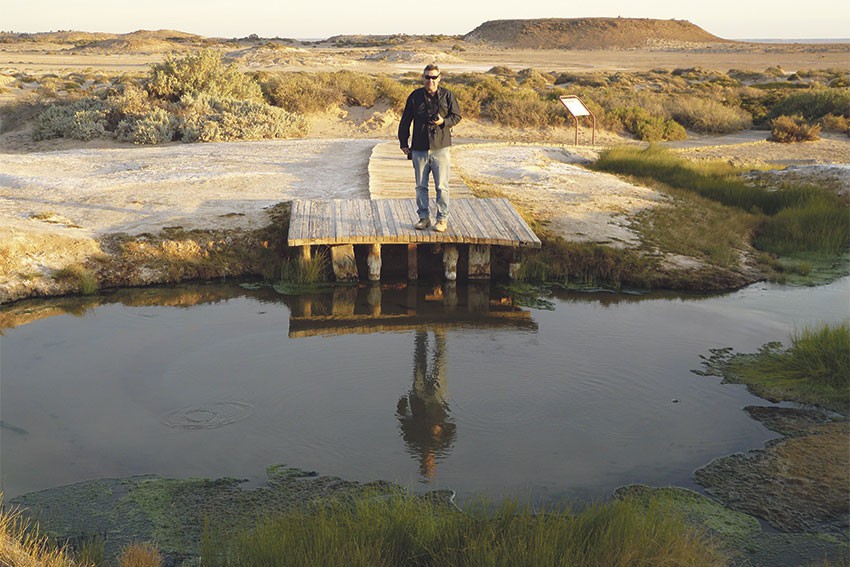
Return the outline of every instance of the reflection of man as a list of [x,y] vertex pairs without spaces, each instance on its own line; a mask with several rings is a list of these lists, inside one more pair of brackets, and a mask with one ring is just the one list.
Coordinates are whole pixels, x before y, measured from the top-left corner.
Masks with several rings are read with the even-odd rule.
[[[449,188],[451,128],[461,120],[459,105],[453,93],[439,85],[441,77],[439,67],[432,64],[425,67],[423,74],[424,87],[415,90],[408,96],[398,129],[398,136],[401,149],[413,162],[415,176],[417,211],[419,220],[415,225],[416,230],[424,230],[431,225],[429,208],[428,193],[429,175],[433,174],[437,206],[435,231],[442,232],[446,230],[449,210]],[[409,146],[411,122],[413,126],[412,142]]]
[[445,399],[446,377],[446,338],[444,330],[435,330],[434,335],[435,341],[431,372],[428,372],[428,333],[424,331],[416,331],[415,338],[413,387],[410,392],[399,400],[397,410],[402,436],[409,450],[419,458],[420,472],[426,479],[434,479],[438,459],[447,453],[454,441],[456,434],[456,425],[449,419],[449,409]]

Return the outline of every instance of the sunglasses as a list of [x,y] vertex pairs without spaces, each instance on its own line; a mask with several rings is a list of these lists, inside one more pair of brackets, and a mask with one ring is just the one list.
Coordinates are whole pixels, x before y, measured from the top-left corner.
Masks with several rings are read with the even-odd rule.
[[439,75],[435,76],[423,75],[423,78],[426,80],[437,80],[441,77]]

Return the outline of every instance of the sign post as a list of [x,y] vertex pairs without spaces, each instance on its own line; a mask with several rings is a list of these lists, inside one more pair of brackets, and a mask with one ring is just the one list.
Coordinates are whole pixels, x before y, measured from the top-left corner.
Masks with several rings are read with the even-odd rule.
[[575,145],[577,145],[578,133],[578,119],[582,116],[590,116],[592,119],[592,145],[595,145],[595,138],[596,120],[595,116],[587,107],[578,96],[573,95],[559,96],[560,101],[575,120]]

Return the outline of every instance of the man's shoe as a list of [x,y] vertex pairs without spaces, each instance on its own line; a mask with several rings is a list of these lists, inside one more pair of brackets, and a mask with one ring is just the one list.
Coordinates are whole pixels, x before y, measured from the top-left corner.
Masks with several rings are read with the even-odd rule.
[[447,223],[446,221],[441,219],[437,221],[434,227],[434,231],[439,232],[445,232],[447,229]]
[[431,225],[430,218],[425,217],[419,220],[413,227],[417,230],[423,230],[427,228]]

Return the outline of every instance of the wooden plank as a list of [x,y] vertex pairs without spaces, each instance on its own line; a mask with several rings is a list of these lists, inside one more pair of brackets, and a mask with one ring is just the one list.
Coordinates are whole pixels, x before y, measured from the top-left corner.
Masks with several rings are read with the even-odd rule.
[[502,199],[494,199],[489,202],[490,208],[499,219],[499,224],[500,232],[508,242],[513,242],[518,244],[519,240],[519,236],[515,231],[513,225],[513,217],[509,211],[512,208],[506,200]]
[[[373,201],[364,199],[320,201],[306,200],[293,201],[288,240],[289,246],[318,244],[389,243],[439,242],[444,243],[485,244],[517,247],[521,246],[540,247],[540,241],[507,199],[456,199],[452,201],[448,231],[441,233],[431,230],[417,231],[412,227],[417,222],[415,199],[384,199]],[[429,205],[436,211],[436,204],[432,199]]]
[[476,244],[491,244],[490,234],[492,233],[491,223],[492,221],[487,220],[486,216],[482,216],[482,212],[479,210],[479,206],[478,200],[471,200],[467,203],[470,208],[470,212],[474,224],[479,231],[480,237],[476,242]]
[[301,200],[295,200],[292,204],[288,241],[289,246],[301,245],[301,241],[304,237],[302,229],[304,216],[305,201]]
[[466,218],[469,222],[470,232],[473,236],[470,240],[470,244],[483,244],[488,232],[475,209],[475,205],[478,200],[473,200],[465,199],[458,202],[458,209],[462,209]]
[[499,229],[499,219],[492,211],[487,200],[483,200],[479,203],[476,202],[475,211],[479,216],[480,222],[486,226],[486,236],[479,244],[504,244],[504,237]]
[[518,239],[522,242],[526,242],[529,246],[539,247],[541,243],[536,234],[532,231],[530,227],[521,216],[517,210],[513,207],[507,199],[505,199],[504,204],[507,209],[507,213],[506,214],[514,219],[517,227]]

